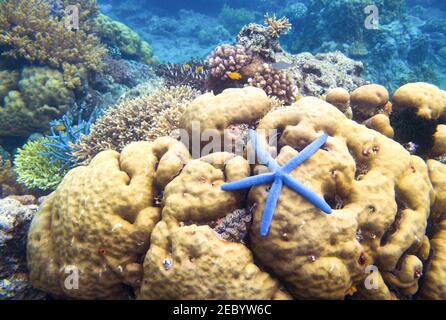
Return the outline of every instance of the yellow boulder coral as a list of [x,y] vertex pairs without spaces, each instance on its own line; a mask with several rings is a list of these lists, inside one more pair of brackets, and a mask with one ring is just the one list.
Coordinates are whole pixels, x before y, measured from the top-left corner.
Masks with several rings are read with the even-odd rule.
[[431,218],[433,226],[431,242],[432,250],[432,254],[426,268],[424,284],[421,289],[420,296],[425,299],[429,299],[446,300],[446,183],[446,165],[434,160],[430,160],[426,163],[428,164],[430,177],[435,190],[436,198],[435,202],[432,208]]
[[255,265],[252,254],[244,244],[225,241],[209,226],[213,221],[222,218],[235,209],[243,205],[243,193],[230,193],[222,191],[220,187],[224,182],[237,180],[249,176],[250,169],[246,159],[226,153],[216,153],[188,163],[180,175],[167,185],[164,193],[162,219],[152,232],[151,245],[144,262],[144,277],[139,299],[275,299],[288,298],[287,294],[279,290],[279,283]]
[[[182,144],[170,138],[162,138],[153,143],[144,142],[134,143],[125,148],[121,154],[114,151],[104,151],[93,159],[89,166],[75,168],[68,173],[56,191],[47,198],[32,223],[28,239],[28,264],[30,271],[30,278],[34,286],[58,296],[87,299],[98,298],[127,298],[126,284],[138,288],[142,275],[142,266],[139,262],[147,251],[151,232],[160,217],[161,210],[156,201],[165,184],[178,174],[189,158],[189,154]],[[79,274],[78,282],[69,276]]]
[[391,109],[389,104],[389,94],[386,88],[380,85],[374,84],[368,84],[370,85],[365,85],[358,88],[351,93],[350,99],[354,114],[354,118],[363,121],[379,113],[390,113]]
[[[424,258],[424,237],[433,194],[425,163],[419,158],[411,155],[399,144],[374,131],[347,119],[339,110],[324,101],[314,98],[303,98],[293,107],[271,112],[261,120],[258,129],[260,139],[266,146],[268,129],[278,129],[281,133],[277,161],[283,164],[325,131],[330,137],[326,145],[308,160],[292,172],[293,176],[329,201],[334,211],[331,215],[326,215],[288,188],[282,190],[275,212],[269,235],[263,239],[259,234],[259,226],[268,191],[267,186],[261,186],[251,189],[250,201],[256,205],[251,233],[252,249],[261,262],[272,270],[286,285],[294,297],[340,299],[356,290],[358,297],[364,290],[370,298],[392,297],[392,291],[401,296],[410,296],[416,292]],[[377,290],[363,285],[368,276],[366,271],[368,266],[375,266],[384,286]]]
[[393,100],[394,106],[396,110],[412,109],[418,116],[427,120],[431,120],[446,119],[446,92],[431,84],[419,82],[420,83],[410,83],[401,87],[394,93]]

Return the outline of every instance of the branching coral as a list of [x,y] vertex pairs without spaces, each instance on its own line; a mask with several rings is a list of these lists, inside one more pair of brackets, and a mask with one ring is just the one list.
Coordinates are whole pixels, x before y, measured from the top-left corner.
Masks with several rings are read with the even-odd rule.
[[[51,8],[46,0],[32,0],[28,1],[14,0],[6,0],[0,4],[0,44],[3,49],[3,55],[15,58],[22,58],[31,62],[46,64],[56,68],[62,68],[64,63],[74,66],[79,69],[92,70],[100,70],[102,66],[102,59],[106,51],[96,36],[83,29],[83,25],[88,26],[89,24],[80,24],[80,29],[76,32],[69,30],[65,27],[65,18],[61,20],[51,14]],[[89,11],[84,13],[88,17],[94,13]],[[96,2],[86,0],[81,4]]]
[[52,151],[45,145],[51,141],[45,137],[38,140],[29,142],[22,148],[17,151],[14,162],[15,171],[17,172],[17,181],[25,186],[29,188],[37,188],[41,190],[52,190],[56,188],[68,170],[64,168],[66,162],[58,160],[52,161],[44,154]]
[[174,130],[178,127],[179,120],[186,106],[197,96],[198,92],[188,87],[181,87],[163,88],[156,90],[151,96],[124,101],[118,105],[106,111],[91,128],[91,133],[87,136],[83,137],[80,143],[73,146],[74,154],[80,161],[89,162],[91,158],[101,151],[109,149],[120,151],[128,144],[135,141],[152,141],[161,136],[175,134]]
[[265,16],[265,24],[266,26],[267,24],[269,33],[274,37],[279,37],[279,36],[287,33],[292,27],[291,23],[289,21],[286,17],[283,17],[279,19],[277,19],[275,15],[270,16],[268,13]]

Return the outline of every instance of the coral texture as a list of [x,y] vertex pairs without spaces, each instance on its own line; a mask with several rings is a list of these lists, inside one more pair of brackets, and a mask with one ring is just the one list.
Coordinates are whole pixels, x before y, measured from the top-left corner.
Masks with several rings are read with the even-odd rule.
[[35,141],[30,141],[17,151],[14,161],[14,168],[17,174],[17,182],[31,189],[36,188],[42,190],[54,190],[58,185],[69,169],[64,168],[65,162],[58,160],[52,161],[44,154],[51,150],[45,144],[52,142],[47,138],[42,138]]
[[364,68],[362,63],[351,59],[339,52],[333,52],[313,55],[307,52],[288,57],[292,61],[292,66],[289,70],[298,88],[300,94],[306,96],[312,96],[319,97],[324,95],[331,89],[339,87],[343,88],[350,92],[367,83],[362,76]]
[[350,101],[352,106],[354,119],[359,121],[363,121],[379,113],[383,113],[390,114],[392,110],[388,103],[389,103],[389,94],[386,88],[380,85],[374,84],[370,84],[359,87],[351,93]]
[[[263,264],[271,269],[286,285],[294,297],[340,299],[357,291],[357,296],[366,295],[370,298],[386,298],[412,296],[418,289],[418,281],[422,272],[425,255],[421,254],[433,193],[426,166],[420,158],[410,155],[402,146],[378,133],[347,119],[339,110],[322,100],[308,97],[300,100],[296,106],[274,111],[264,117],[257,129],[265,146],[267,142],[265,130],[278,128],[280,133],[277,161],[282,164],[294,156],[298,151],[325,131],[330,137],[324,149],[319,151],[293,172],[293,176],[331,203],[334,212],[330,215],[324,214],[290,190],[283,190],[275,211],[275,217],[268,236],[264,238],[259,236],[259,226],[268,191],[265,186],[253,188],[250,193],[250,201],[258,205],[253,214],[253,224],[250,232],[252,249]],[[382,284],[376,289],[369,290],[365,287],[366,269],[370,264],[378,267],[373,279],[382,278]]]
[[[207,93],[194,100],[185,111],[180,122],[180,128],[184,129],[188,132],[191,139],[198,133],[201,137],[206,130],[206,136],[220,138],[216,143],[216,147],[221,149],[212,151],[231,151],[238,153],[236,149],[242,148],[248,127],[252,126],[268,112],[271,108],[271,101],[267,96],[264,91],[258,88],[250,87],[246,87],[242,89],[227,89],[217,96],[212,93]],[[193,157],[196,158],[195,154],[197,146],[194,146]],[[201,141],[203,145],[207,141]]]
[[288,105],[295,101],[298,91],[293,79],[291,77],[286,71],[274,69],[271,65],[265,63],[262,67],[252,78],[248,79],[248,83],[249,85],[263,89],[268,95],[268,96],[275,97],[282,101]]
[[219,189],[222,183],[239,179],[250,175],[250,169],[246,160],[227,153],[214,153],[206,157],[188,163],[180,175],[167,185],[164,192],[162,218],[153,231],[151,245],[144,262],[144,278],[139,299],[264,299],[285,298],[287,294],[280,292],[278,283],[254,264],[252,253],[243,244],[224,241],[206,224],[224,217],[240,206],[243,193],[227,193]]
[[175,131],[178,127],[181,116],[184,110],[187,106],[198,94],[198,92],[188,87],[183,86],[181,87],[161,88],[156,90],[149,96],[123,101],[119,104],[109,109],[93,124],[89,135],[83,137],[81,142],[73,146],[74,154],[80,162],[88,163],[95,155],[104,150],[111,149],[120,152],[124,147],[132,142],[141,141],[152,141],[159,137],[172,135],[176,137],[177,133]]
[[38,132],[42,132],[48,129],[50,120],[61,117],[70,107],[74,102],[74,92],[67,86],[62,73],[57,70],[45,67],[24,67],[17,82],[14,87],[8,86],[11,90],[5,94],[0,112],[0,136],[27,136],[31,133]]
[[96,19],[96,24],[95,31],[102,41],[110,46],[116,47],[125,59],[126,58],[133,59],[148,64],[152,64],[156,62],[156,58],[154,57],[152,49],[149,44],[145,41],[134,31],[122,23],[114,20],[102,14],[100,14]]
[[[91,70],[99,70],[102,66],[102,59],[106,51],[96,36],[88,32],[90,23],[80,23],[78,32],[74,32],[65,27],[65,18],[61,20],[51,14],[51,8],[48,2],[44,0],[32,0],[28,1],[14,0],[7,0],[0,3],[0,44],[3,48],[2,54],[14,58],[23,58],[33,63],[47,64],[56,68],[62,68],[65,63],[80,69]],[[95,1],[82,1],[83,9],[96,5]],[[83,12],[82,19],[90,16],[94,12],[89,9]]]
[[253,57],[253,53],[241,45],[221,45],[214,49],[214,50],[210,55],[207,60],[209,68],[209,72],[210,76],[216,79],[225,80],[231,80],[230,75],[234,72],[240,73],[243,67],[247,66],[252,63]]
[[426,268],[425,272],[424,283],[420,291],[420,296],[425,299],[429,299],[446,300],[446,208],[446,187],[445,183],[446,175],[446,165],[440,163],[434,160],[427,161],[429,172],[436,196],[435,202],[432,207],[431,218],[433,226],[431,231],[432,235],[431,241],[432,254]]
[[44,293],[32,288],[29,281],[28,277],[26,257],[26,240],[29,227],[32,219],[37,211],[38,207],[33,203],[26,205],[20,203],[19,201],[12,198],[0,199],[0,299],[41,299],[45,297]]
[[[115,151],[105,151],[96,156],[89,165],[75,168],[67,174],[58,189],[45,200],[32,223],[28,238],[28,265],[30,269],[30,278],[34,287],[39,288],[56,295],[77,298],[127,298],[126,284],[138,288],[142,275],[141,259],[148,250],[151,231],[160,218],[160,209],[154,200],[169,181],[180,172],[183,166],[189,160],[189,154],[182,144],[170,138],[165,137],[152,143],[146,142],[132,143],[119,154]],[[67,284],[66,279],[70,272],[79,272],[79,281],[77,290]]]

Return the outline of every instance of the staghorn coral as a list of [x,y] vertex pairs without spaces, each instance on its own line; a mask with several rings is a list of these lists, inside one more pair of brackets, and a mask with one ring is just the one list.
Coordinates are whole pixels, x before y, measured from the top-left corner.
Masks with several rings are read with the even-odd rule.
[[[73,66],[80,70],[92,70],[99,71],[102,66],[102,59],[106,51],[96,36],[89,32],[90,23],[80,23],[80,29],[76,32],[69,30],[65,27],[65,18],[61,20],[51,15],[51,7],[46,0],[32,0],[28,1],[14,0],[7,0],[0,3],[0,44],[3,50],[2,55],[18,59],[22,58],[32,63],[47,64],[56,68],[61,68],[68,65]],[[86,14],[85,19],[95,13],[88,9],[80,15]],[[79,5],[89,4],[94,5],[95,1],[84,0]]]
[[68,170],[67,169],[64,161],[58,160],[53,161],[44,154],[51,150],[45,145],[52,142],[47,138],[42,138],[35,141],[30,141],[17,151],[14,161],[14,168],[17,174],[17,182],[29,188],[36,188],[44,191],[47,190],[54,190],[61,181]]
[[[259,236],[260,221],[268,192],[267,187],[261,186],[251,189],[249,200],[257,205],[253,215],[253,224],[250,232],[252,249],[263,264],[272,270],[286,285],[294,297],[340,299],[356,291],[355,296],[379,299],[411,296],[416,292],[423,267],[425,234],[431,203],[434,196],[426,165],[420,158],[410,155],[402,146],[378,133],[347,119],[342,113],[333,106],[319,99],[307,97],[300,100],[296,106],[271,112],[261,120],[257,129],[263,144],[267,143],[266,133],[272,129],[278,129],[280,133],[276,160],[281,164],[292,158],[299,150],[324,132],[330,136],[324,150],[319,151],[291,174],[330,202],[334,212],[330,215],[325,215],[292,191],[285,189],[281,193],[269,234],[265,239]],[[364,285],[367,275],[364,268],[373,264],[379,269],[373,276],[382,280],[377,290],[368,290]]]
[[57,70],[45,67],[24,67],[21,73],[20,78],[15,88],[7,93],[3,100],[3,104],[0,110],[0,135],[7,136],[26,136],[34,132],[42,132],[49,128],[49,122],[53,119],[61,117],[70,107],[74,102],[74,93],[66,84],[63,78],[63,74]]
[[[46,199],[33,220],[28,237],[28,263],[33,286],[59,296],[86,299],[106,299],[127,298],[129,294],[126,285],[138,288],[142,277],[142,269],[141,260],[148,248],[151,233],[160,216],[161,210],[156,204],[154,200],[174,176],[178,174],[189,158],[188,152],[182,144],[170,138],[164,137],[152,143],[144,142],[133,143],[124,149],[120,154],[115,151],[104,151],[94,158],[88,166],[77,167],[69,172],[57,190]],[[78,290],[72,290],[65,285],[66,271],[78,270],[80,274]]]
[[102,41],[110,46],[118,48],[123,58],[132,59],[148,64],[153,64],[157,61],[153,54],[152,48],[150,46],[146,41],[142,40],[140,36],[134,31],[122,23],[114,20],[107,16],[100,14],[95,21],[96,23],[94,31]]
[[248,85],[256,87],[263,89],[268,95],[268,96],[275,97],[282,101],[286,104],[290,104],[296,101],[296,97],[298,93],[298,91],[294,81],[288,73],[287,71],[274,69],[271,65],[265,63],[262,67],[252,78],[248,79]]
[[288,18],[284,17],[277,19],[275,15],[270,16],[267,12],[264,18],[265,18],[264,24],[268,27],[268,32],[274,37],[278,37],[284,34],[288,33],[288,32],[292,27],[291,23],[289,22]]
[[253,23],[246,25],[241,29],[237,36],[237,43],[250,50],[266,61],[274,61],[277,54],[284,52],[280,45],[279,40],[280,35],[285,34],[292,28],[287,18],[284,17],[278,20],[274,16],[270,17],[267,13],[265,17],[264,25],[261,25]]
[[81,142],[71,146],[74,150],[74,156],[77,157],[79,162],[88,163],[95,155],[104,150],[111,149],[119,152],[127,145],[132,142],[139,141],[152,141],[161,136],[170,135],[176,135],[174,131],[177,127],[182,113],[188,104],[197,96],[198,92],[188,87],[182,86],[183,87],[162,88],[158,89],[149,96],[124,101],[106,111],[91,127],[89,135],[81,138]]
[[433,203],[431,215],[432,225],[431,232],[432,236],[430,241],[432,249],[432,254],[426,266],[424,281],[420,291],[420,297],[424,299],[428,299],[445,300],[446,298],[446,238],[446,187],[445,183],[446,175],[446,165],[433,160],[428,160],[427,163],[431,180],[433,185],[436,196],[435,202]]

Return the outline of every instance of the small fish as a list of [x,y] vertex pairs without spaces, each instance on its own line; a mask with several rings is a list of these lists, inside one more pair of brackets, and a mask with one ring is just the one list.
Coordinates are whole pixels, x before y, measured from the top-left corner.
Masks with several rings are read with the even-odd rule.
[[229,74],[228,72],[228,77],[232,80],[237,80],[237,81],[242,79],[242,75],[238,72],[230,72]]
[[196,72],[203,72],[204,71],[204,67],[202,66],[197,66],[195,69]]
[[62,124],[58,124],[60,125],[57,125],[53,128],[57,131],[65,131],[66,127]]
[[277,62],[272,64],[272,67],[277,70],[284,70],[288,69],[294,65],[292,63],[288,63],[283,61],[279,61]]
[[191,65],[187,63],[183,65],[183,67],[185,70],[189,70],[191,67]]

